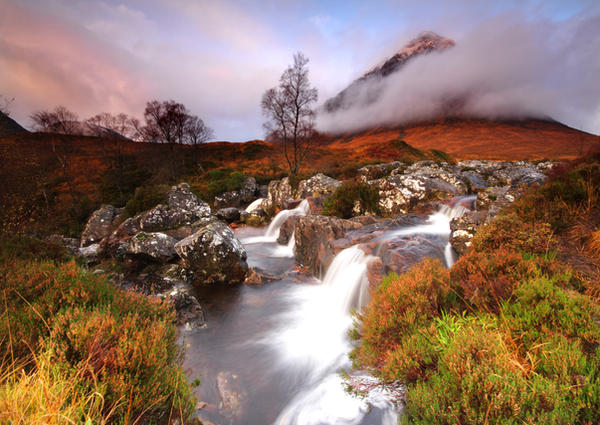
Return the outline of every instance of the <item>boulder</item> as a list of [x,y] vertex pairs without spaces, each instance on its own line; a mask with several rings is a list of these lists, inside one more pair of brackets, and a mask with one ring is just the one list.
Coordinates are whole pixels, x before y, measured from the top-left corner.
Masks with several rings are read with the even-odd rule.
[[457,184],[451,183],[439,175],[435,177],[429,175],[413,173],[405,175],[394,175],[378,180],[368,182],[378,188],[380,197],[379,206],[383,215],[389,216],[399,214],[405,214],[417,205],[417,203],[435,200],[441,200],[457,195],[466,193],[467,189],[465,183]]
[[369,165],[362,167],[357,170],[358,177],[360,181],[365,182],[372,180],[378,179],[386,176],[390,174],[393,170],[404,169],[407,165],[399,161],[393,161],[395,162],[384,163]]
[[178,242],[174,238],[163,233],[157,232],[140,232],[129,239],[127,254],[136,257],[149,258],[157,262],[165,263],[171,260],[175,255],[174,245]]
[[239,191],[231,191],[227,192],[221,193],[215,196],[213,206],[214,204],[215,209],[231,208],[240,206],[242,202],[241,199],[241,195]]
[[293,235],[295,230],[296,224],[300,216],[296,215],[292,215],[286,219],[280,228],[279,233],[277,240],[278,244],[287,245]]
[[230,207],[232,208],[223,208],[219,210],[216,212],[216,216],[220,219],[228,223],[232,223],[240,220],[240,210],[236,208]]
[[308,268],[317,275],[326,270],[339,250],[335,250],[330,246],[329,242],[343,237],[345,232],[363,227],[360,223],[335,217],[325,216],[310,215],[298,217],[294,231],[295,243],[294,253],[297,261]]
[[302,180],[299,184],[298,188],[297,197],[301,199],[309,197],[316,197],[331,194],[341,185],[341,182],[321,173],[319,173],[306,180]]
[[514,186],[518,186],[523,185],[530,186],[534,184],[543,184],[546,178],[545,174],[537,169],[533,164],[526,162],[518,162],[514,163],[507,163],[505,167],[501,168],[494,173],[495,178],[507,185]]
[[491,217],[496,216],[499,211],[512,203],[524,193],[522,188],[506,186],[500,187],[491,187],[478,193],[476,202],[475,203],[476,210],[488,210]]
[[268,189],[268,194],[266,204],[265,206],[268,208],[282,208],[286,200],[293,198],[293,191],[291,186],[289,182],[289,178],[286,177],[280,180],[274,180],[269,182]]
[[224,222],[214,221],[201,228],[192,235],[176,243],[175,250],[184,263],[194,274],[195,282],[208,284],[217,283],[238,283],[244,280],[248,267],[246,262],[247,254],[240,242],[236,239],[231,229]]
[[211,210],[208,204],[196,197],[191,191],[188,183],[182,183],[171,188],[167,195],[167,206],[160,204],[148,211],[141,214],[140,219],[140,224],[141,230],[148,232],[162,231],[179,227],[185,225],[189,225],[201,218],[211,215]]
[[256,199],[257,192],[259,191],[259,187],[254,177],[246,177],[243,182],[242,186],[239,190],[241,202],[246,204]]
[[115,208],[111,205],[105,205],[93,213],[88,220],[81,235],[80,247],[85,247],[97,243],[110,234],[113,220],[115,216]]
[[198,300],[186,290],[182,288],[175,288],[170,294],[169,292],[167,299],[171,302],[176,313],[176,324],[180,326],[184,326],[186,330],[189,330],[206,327],[206,324],[204,312]]

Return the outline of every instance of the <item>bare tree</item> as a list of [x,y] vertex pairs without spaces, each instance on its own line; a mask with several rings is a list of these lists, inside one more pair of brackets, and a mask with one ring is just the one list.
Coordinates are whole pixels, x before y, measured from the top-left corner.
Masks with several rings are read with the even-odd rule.
[[267,90],[262,97],[261,106],[267,121],[264,126],[269,136],[273,137],[282,142],[285,157],[289,167],[290,174],[297,174],[300,163],[304,160],[309,148],[309,142],[314,132],[314,112],[310,106],[317,101],[318,95],[317,89],[310,86],[307,65],[309,61],[301,52],[294,54],[294,63],[285,70],[280,79],[279,86]]
[[122,113],[115,115],[105,112],[104,112],[89,118],[85,121],[91,133],[99,137],[114,136],[121,136],[130,139],[134,139],[136,136],[139,123],[136,119],[131,117],[126,114]]
[[63,106],[57,106],[53,111],[38,111],[32,114],[30,118],[32,119],[35,131],[49,132],[70,135],[73,134],[77,134],[81,132],[81,126],[79,122],[77,114],[69,110]]
[[172,100],[161,102],[154,100],[147,103],[144,113],[144,117],[146,124],[141,130],[146,141],[158,143],[183,143],[185,132],[185,125],[190,113],[185,106]]
[[10,98],[0,94],[0,112],[8,116],[10,116],[10,108],[13,101],[14,103],[15,98]]

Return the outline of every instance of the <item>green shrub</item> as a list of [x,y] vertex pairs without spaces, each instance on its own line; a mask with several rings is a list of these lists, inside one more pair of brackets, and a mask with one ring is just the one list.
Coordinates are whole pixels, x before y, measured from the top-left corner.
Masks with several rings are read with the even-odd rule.
[[344,218],[350,218],[356,215],[361,215],[367,213],[379,214],[379,193],[377,188],[365,183],[353,181],[349,181],[341,184],[336,190],[325,202],[323,211],[325,215],[332,215]]
[[161,203],[166,202],[166,195],[169,190],[169,186],[165,185],[158,185],[154,186],[141,186],[136,189],[133,197],[125,204],[125,210],[128,216],[132,217],[139,213],[150,209]]
[[540,277],[523,283],[515,292],[515,299],[511,302],[504,305],[503,314],[509,327],[520,339],[526,347],[541,343],[554,334],[558,333],[570,339],[576,338],[581,340],[586,346],[594,346],[600,342],[600,325],[596,321],[600,314],[600,309],[588,296],[564,289],[559,286],[560,282],[555,278]]

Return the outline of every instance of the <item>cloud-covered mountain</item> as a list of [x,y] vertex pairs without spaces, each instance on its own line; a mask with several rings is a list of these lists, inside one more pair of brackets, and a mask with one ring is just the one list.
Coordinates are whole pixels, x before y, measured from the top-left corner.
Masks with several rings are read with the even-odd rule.
[[448,38],[443,37],[431,31],[425,31],[405,45],[401,50],[386,60],[380,65],[375,67],[353,82],[334,97],[325,102],[324,107],[326,112],[331,113],[353,107],[360,106],[375,102],[381,93],[382,87],[372,83],[379,82],[402,68],[406,63],[420,55],[428,54],[432,52],[441,52],[455,45],[454,41]]

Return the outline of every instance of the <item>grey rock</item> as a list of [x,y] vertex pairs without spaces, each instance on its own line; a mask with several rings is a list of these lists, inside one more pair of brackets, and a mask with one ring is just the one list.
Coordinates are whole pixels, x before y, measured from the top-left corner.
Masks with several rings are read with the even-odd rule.
[[369,165],[362,167],[357,170],[358,177],[361,181],[366,182],[370,180],[378,179],[389,175],[392,171],[396,170],[397,174],[403,172],[407,165],[399,161],[393,161],[395,162],[384,163]]
[[113,220],[115,216],[115,208],[111,205],[106,205],[92,213],[82,232],[80,246],[85,247],[92,244],[97,243],[110,234]]
[[128,245],[127,254],[133,256],[148,258],[161,263],[166,263],[175,257],[175,253],[174,246],[177,241],[172,237],[160,232],[140,232],[131,238]]
[[229,208],[223,208],[219,210],[216,212],[216,216],[220,219],[228,223],[230,223],[235,222],[240,220],[240,210],[236,208],[231,207]]
[[309,197],[314,197],[326,195],[333,193],[341,184],[341,182],[321,173],[319,173],[306,180],[302,180],[299,184],[298,189],[297,198],[303,199]]
[[212,213],[208,204],[196,197],[191,191],[188,183],[182,183],[171,188],[167,195],[168,206],[160,204],[148,211],[141,214],[140,219],[140,226],[142,230],[149,232],[162,231],[179,227],[185,225],[189,225],[200,218],[208,216]]
[[195,282],[208,284],[217,283],[238,283],[244,280],[248,267],[246,262],[247,254],[240,242],[236,239],[231,229],[225,224],[221,222],[212,222],[188,237],[175,244],[175,250],[184,263],[194,274]]
[[268,188],[268,195],[265,204],[266,208],[282,208],[285,201],[293,198],[293,191],[291,186],[289,182],[289,178],[287,177],[280,180],[274,180],[269,183]]

